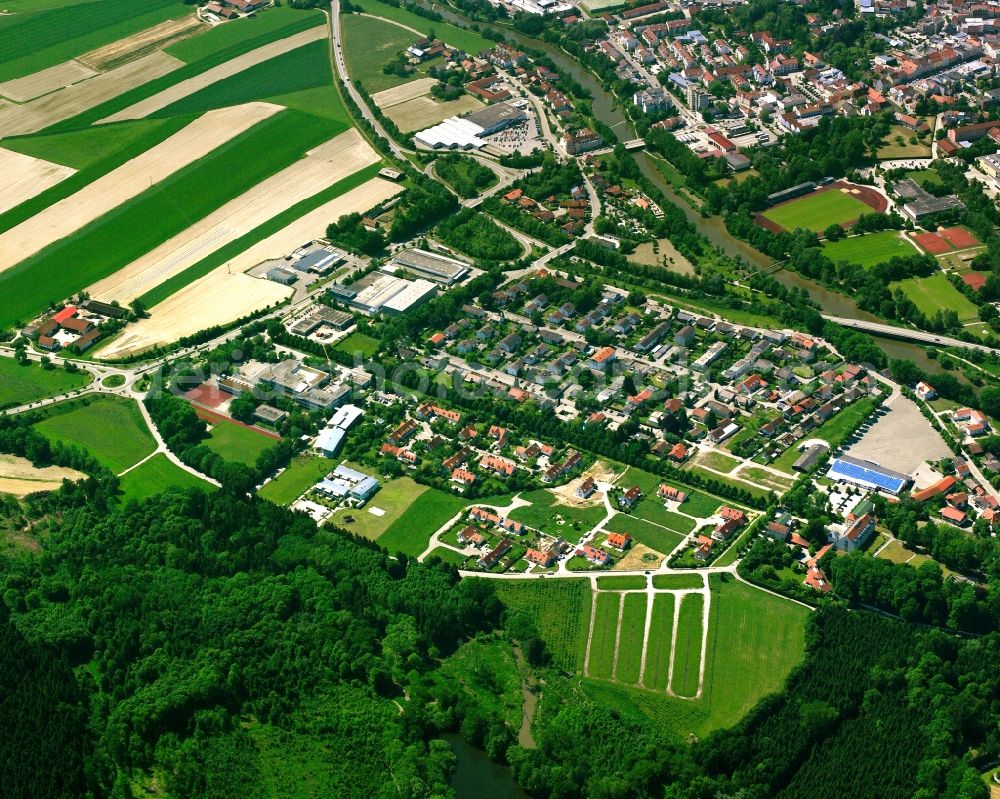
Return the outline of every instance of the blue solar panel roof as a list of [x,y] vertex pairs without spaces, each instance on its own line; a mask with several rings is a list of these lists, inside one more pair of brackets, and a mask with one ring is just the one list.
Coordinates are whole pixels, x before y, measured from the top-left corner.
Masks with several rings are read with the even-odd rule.
[[883,489],[893,493],[898,493],[906,482],[906,478],[884,473],[875,466],[866,467],[855,463],[846,462],[840,459],[835,459],[828,473],[830,477],[845,479]]

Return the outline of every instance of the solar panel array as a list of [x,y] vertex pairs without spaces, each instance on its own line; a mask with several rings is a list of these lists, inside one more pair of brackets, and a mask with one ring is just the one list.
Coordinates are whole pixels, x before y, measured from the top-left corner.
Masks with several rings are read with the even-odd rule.
[[899,492],[905,484],[906,479],[886,474],[876,467],[866,467],[853,463],[846,462],[840,459],[834,459],[828,474],[832,479],[842,479],[875,488],[879,488],[894,494]]

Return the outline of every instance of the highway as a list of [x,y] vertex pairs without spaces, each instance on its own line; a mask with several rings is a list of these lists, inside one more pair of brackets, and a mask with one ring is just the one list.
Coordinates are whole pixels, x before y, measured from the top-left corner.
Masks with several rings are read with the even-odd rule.
[[980,344],[972,343],[949,337],[910,328],[904,328],[888,324],[822,314],[823,318],[848,328],[859,330],[890,338],[894,338],[926,344],[932,344],[976,350],[993,354],[1000,354],[1000,350]]

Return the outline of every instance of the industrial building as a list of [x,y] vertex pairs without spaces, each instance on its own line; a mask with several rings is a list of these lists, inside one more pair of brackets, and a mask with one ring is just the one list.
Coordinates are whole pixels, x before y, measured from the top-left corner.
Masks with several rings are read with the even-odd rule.
[[292,285],[300,278],[296,272],[284,267],[278,266],[267,271],[266,275],[267,279],[288,286]]
[[363,502],[370,498],[379,488],[379,484],[376,479],[348,467],[340,465],[315,486],[315,490],[320,493],[332,498],[349,498]]
[[389,266],[396,266],[443,285],[451,285],[466,276],[470,270],[470,265],[465,262],[421,249],[409,249],[398,252],[389,263]]
[[292,264],[293,268],[300,272],[309,272],[320,275],[325,275],[345,259],[342,253],[326,248],[320,248],[307,253]]
[[414,137],[416,143],[432,149],[478,149],[486,144],[484,138],[528,119],[526,112],[507,103],[498,103],[474,112],[464,117],[451,117],[438,124],[417,133]]
[[373,316],[382,313],[389,315],[397,315],[417,306],[436,296],[437,290],[436,286],[427,280],[419,279],[411,281],[377,272],[366,276],[348,288],[335,283],[328,291],[337,299],[364,313]]
[[911,482],[911,478],[907,475],[884,468],[875,463],[857,459],[847,456],[842,456],[833,460],[827,475],[831,480],[851,483],[867,489],[880,490],[896,495]]

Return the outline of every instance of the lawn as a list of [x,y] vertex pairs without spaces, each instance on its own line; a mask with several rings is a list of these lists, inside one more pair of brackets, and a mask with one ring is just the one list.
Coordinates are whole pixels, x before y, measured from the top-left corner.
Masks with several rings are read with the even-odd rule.
[[51,406],[45,409],[45,417],[34,426],[52,441],[81,447],[87,450],[104,466],[117,474],[132,466],[155,450],[156,443],[134,401],[108,395],[99,395],[92,398],[87,397]]
[[624,602],[621,631],[618,649],[618,659],[615,675],[616,680],[633,685],[638,682],[640,674],[647,604],[646,593],[624,594]]
[[361,81],[366,91],[372,94],[410,81],[422,75],[402,76],[382,73],[383,66],[395,60],[397,56],[416,40],[415,34],[389,22],[356,15],[342,15],[343,47],[350,77]]
[[[419,555],[427,546],[432,534],[469,503],[459,497],[431,488],[422,493],[408,508],[404,508],[405,513],[399,518],[377,539],[377,543],[391,553],[402,552],[412,556]],[[368,504],[381,507],[379,494]]]
[[[722,502],[720,499],[704,492],[688,487],[678,481],[661,477],[645,470],[630,467],[623,477],[619,479],[618,485],[625,487],[634,484],[639,486],[646,499],[639,504],[635,515],[672,527],[680,532],[689,532],[694,525],[690,520],[669,512],[667,516],[685,520],[675,524],[673,520],[666,522],[651,515],[647,516],[644,509],[659,504],[661,510],[665,510],[656,499],[656,493],[660,484],[666,484],[683,489],[688,497],[681,506],[683,513],[699,518],[706,518],[712,515]],[[617,469],[619,464],[608,464]]]
[[614,655],[621,601],[625,595],[614,593],[599,593],[597,597],[593,633],[591,640],[588,670],[590,676],[599,679],[610,679],[612,675]]
[[742,461],[736,458],[728,456],[720,452],[714,451],[703,451],[698,454],[696,460],[699,465],[722,472],[728,472],[740,465]]
[[845,238],[834,242],[826,241],[822,248],[825,255],[834,263],[843,261],[868,267],[885,262],[894,257],[904,257],[916,254],[915,248],[901,239],[897,231],[884,231]]
[[336,466],[336,461],[311,454],[299,454],[280,475],[266,484],[258,491],[258,495],[278,505],[287,506],[328,473]]
[[545,489],[538,489],[533,491],[522,493],[522,498],[533,504],[518,508],[511,512],[510,517],[529,526],[562,537],[573,538],[575,534],[585,532],[591,529],[606,516],[606,510],[602,504],[581,508],[556,503],[556,495]]
[[615,590],[619,591],[628,590],[637,590],[645,589],[647,585],[645,576],[640,575],[612,575],[608,576],[602,576],[597,578],[598,590],[607,591]]
[[473,31],[457,27],[444,21],[431,20],[417,15],[401,7],[395,7],[373,0],[358,0],[351,4],[370,14],[395,21],[426,34],[433,31],[437,37],[447,44],[461,49],[475,56],[481,51],[490,49],[496,44]]
[[490,583],[496,587],[497,596],[509,610],[527,612],[536,622],[554,666],[572,672],[579,672],[583,663],[590,620],[592,595],[589,579],[559,579],[555,580],[495,580]]
[[428,559],[436,557],[444,562],[460,568],[464,568],[471,557],[449,548],[440,546],[433,549],[428,555]]
[[[335,511],[331,519],[332,524],[369,539],[376,539],[384,533],[429,489],[425,486],[418,484],[409,477],[403,477],[384,482],[379,490],[361,510],[344,508]],[[384,511],[383,515],[377,515],[370,512],[372,508]],[[351,522],[344,521],[348,515],[355,520]]]
[[953,310],[957,313],[960,322],[974,321],[978,319],[978,308],[954,287],[942,271],[926,277],[910,278],[890,284],[890,290],[900,288],[904,293],[924,315],[930,318],[939,310]]
[[911,179],[919,185],[924,187],[935,186],[940,186],[944,184],[937,171],[933,169],[919,169],[909,171],[905,173],[905,177]]
[[209,432],[209,437],[202,443],[226,460],[253,466],[261,453],[269,449],[276,444],[276,440],[259,432],[229,421],[223,420],[214,425]]
[[[332,78],[328,43],[325,39],[310,43],[248,68],[242,72],[206,87],[155,112],[153,117],[167,117],[181,114],[200,113],[213,109],[237,105],[272,96],[332,85]],[[344,127],[349,126],[349,119],[345,110],[343,117]]]
[[704,596],[699,593],[683,595],[680,607],[671,690],[680,696],[694,697],[698,690],[702,640],[702,620],[704,604]]
[[12,407],[33,402],[40,399],[61,394],[87,386],[91,381],[90,373],[84,372],[70,373],[61,368],[44,369],[38,364],[33,362],[23,366],[11,358],[0,357],[0,409]]
[[[762,489],[750,483],[745,482],[735,477],[728,477],[702,469],[689,463],[682,468],[694,474],[698,474],[706,480],[713,480],[732,487],[742,489],[747,491],[752,495],[761,498],[766,498],[769,492],[768,490]],[[687,507],[682,506],[686,512],[691,513]]]
[[214,486],[175,465],[164,453],[158,453],[147,461],[125,475],[120,481],[120,488],[122,492],[121,501],[125,503],[132,501],[140,502],[171,487],[175,487],[184,489],[194,487],[205,491],[214,490]]
[[780,494],[788,490],[794,482],[794,478],[790,477],[780,477],[762,468],[751,466],[747,466],[738,473],[738,476],[743,478],[765,486]]
[[[925,158],[931,156],[931,148],[929,144],[917,137],[914,131],[902,126],[895,125],[890,128],[889,134],[883,140],[882,145],[878,148],[876,156],[879,160],[886,160],[910,158]],[[916,138],[916,144],[910,144],[912,138]],[[896,142],[897,138],[902,138],[902,144]]]
[[133,0],[103,0],[99,2],[81,3],[0,18],[0,38],[9,44],[0,49],[0,82],[28,75],[69,60],[170,19],[176,19],[193,13],[190,8],[174,0],[147,0],[138,8]]
[[666,691],[668,682],[675,597],[671,594],[659,594],[655,596],[647,646],[646,662],[643,679],[644,687],[656,691]]
[[[680,544],[684,538],[682,534],[664,528],[641,518],[618,513],[606,524],[606,529],[610,531],[630,534],[635,541],[665,555],[669,553]],[[692,524],[689,519],[684,521]],[[664,515],[668,512],[663,510]]]
[[849,194],[834,190],[816,192],[765,211],[763,216],[788,231],[801,228],[820,233],[832,223],[843,224],[854,220],[863,214],[869,214],[874,212],[872,208]]
[[378,340],[368,335],[355,332],[350,334],[336,344],[334,349],[355,356],[359,356],[363,359],[368,360],[377,352],[379,344]]
[[700,589],[704,587],[703,579],[701,574],[660,574],[653,576],[652,581],[653,587],[658,589],[673,590]]
[[[326,121],[294,111],[283,111],[220,146],[216,151],[173,175],[74,234],[55,243],[0,275],[0,292],[5,298],[0,314],[0,327],[8,326],[37,314],[51,303],[109,275],[190,226],[194,222],[300,158],[309,149],[338,132]],[[254,152],[256,157],[247,159],[246,152]]]

